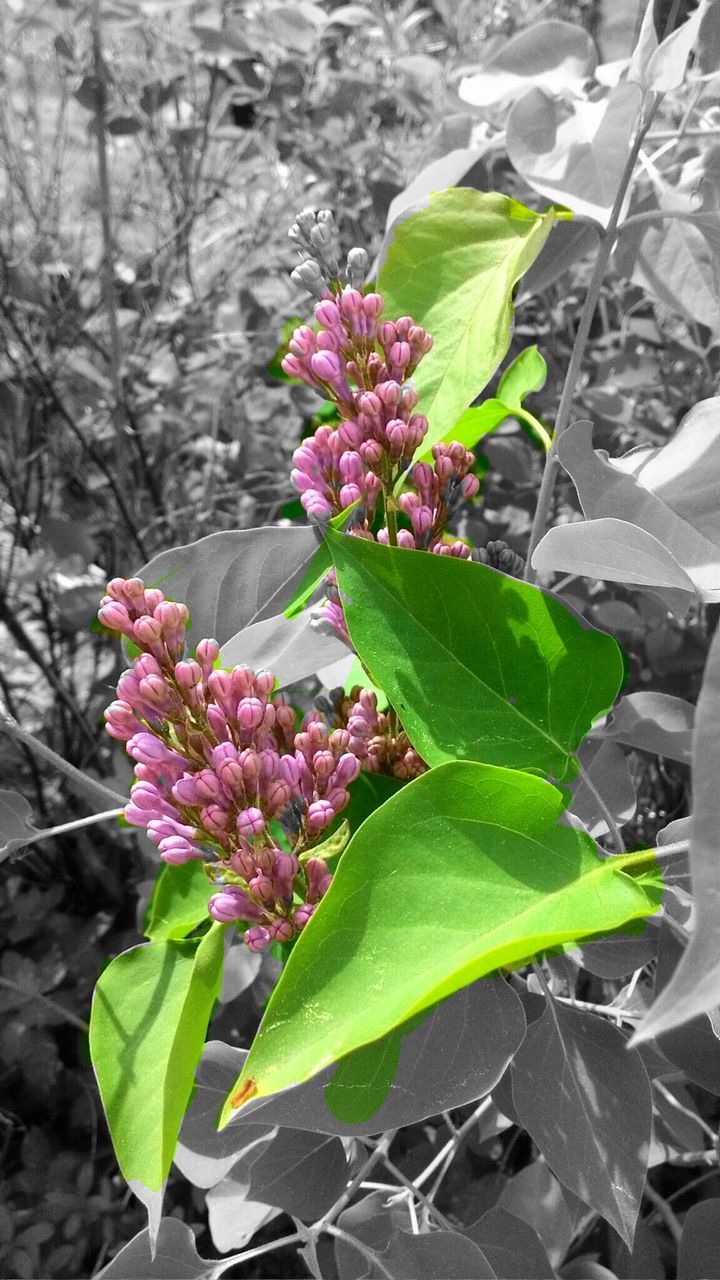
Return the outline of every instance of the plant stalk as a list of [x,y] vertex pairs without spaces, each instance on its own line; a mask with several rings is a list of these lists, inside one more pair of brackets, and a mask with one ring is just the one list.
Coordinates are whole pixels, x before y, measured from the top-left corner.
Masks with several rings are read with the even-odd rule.
[[619,184],[604,237],[600,242],[591,278],[581,313],[576,337],[566,375],[557,414],[552,446],[548,452],[531,530],[524,577],[527,582],[534,582],[537,576],[532,564],[533,553],[545,533],[549,518],[560,464],[557,457],[557,443],[569,424],[574,397],[604,277],[617,236],[623,206],[641,147],[660,103],[660,95],[653,94],[642,114]]

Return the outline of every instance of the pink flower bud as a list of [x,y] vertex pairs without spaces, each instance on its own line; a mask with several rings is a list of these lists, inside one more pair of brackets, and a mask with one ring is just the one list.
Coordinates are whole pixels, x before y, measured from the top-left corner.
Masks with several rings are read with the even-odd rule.
[[261,834],[265,828],[265,821],[262,812],[256,807],[251,807],[241,811],[238,815],[237,820],[237,829],[240,835],[250,839],[257,835]]
[[362,299],[362,308],[365,315],[376,321],[384,309],[384,300],[381,294],[375,293],[369,293]]
[[134,633],[134,626],[127,609],[124,605],[116,601],[109,600],[100,607],[97,616],[102,625],[112,631],[116,631],[131,637]]
[[295,926],[298,931],[304,929],[315,910],[315,903],[302,903],[297,907],[293,913],[293,919]]
[[264,804],[269,817],[278,817],[283,813],[292,797],[292,788],[285,782],[278,780],[269,782],[264,795]]
[[332,876],[325,861],[321,858],[312,858],[305,864],[305,868],[308,890],[307,896],[309,902],[315,903],[321,899],[327,891],[332,881]]
[[413,534],[408,530],[404,529],[399,529],[397,533],[397,546],[402,549],[416,549],[416,544]]
[[137,645],[146,649],[156,655],[164,653],[164,646],[163,629],[160,622],[153,617],[144,616],[137,619],[132,628],[131,637]]
[[267,928],[259,925],[254,925],[245,932],[243,939],[249,950],[253,952],[262,952],[266,950],[270,943],[270,935]]
[[316,318],[319,324],[330,329],[342,326],[342,321],[339,309],[334,302],[326,301],[320,301],[314,308]]
[[210,638],[199,641],[195,649],[195,656],[197,661],[201,667],[204,681],[207,681],[220,655],[220,648],[216,640]]
[[275,868],[273,877],[274,895],[281,900],[292,898],[294,880],[298,872],[298,858],[293,854],[277,852],[275,856]]
[[211,804],[201,810],[200,819],[202,824],[211,835],[218,835],[228,830],[230,816],[228,810],[217,804]]
[[315,753],[312,760],[313,769],[317,777],[322,781],[327,780],[334,771],[336,766],[335,758],[331,750],[322,750]]
[[309,805],[307,813],[307,824],[308,832],[312,835],[318,834],[327,828],[333,820],[335,816],[335,811],[332,805],[325,800],[317,800]]
[[317,519],[325,519],[333,515],[332,506],[322,494],[316,489],[311,489],[301,495],[300,503],[308,516]]
[[188,659],[175,664],[174,671],[175,678],[177,683],[184,693],[190,693],[196,689],[201,683],[203,678],[203,673],[202,668],[198,662],[192,659]]
[[202,858],[202,854],[198,849],[182,836],[170,836],[161,840],[159,844],[160,855],[163,861],[171,865],[181,865],[195,859]]
[[480,488],[480,482],[477,476],[472,474],[467,476],[462,480],[461,489],[462,494],[465,499],[472,499],[478,495]]
[[267,927],[271,940],[278,942],[287,942],[294,936],[296,931],[292,923],[288,920],[284,918],[276,918]]
[[296,760],[292,756],[286,755],[281,757],[278,768],[280,777],[294,789],[298,786],[299,780],[299,768]]
[[197,791],[196,780],[194,776],[186,774],[175,783],[171,789],[171,793],[174,799],[179,803],[191,807],[199,805],[201,801]]
[[252,878],[256,873],[256,866],[252,852],[249,847],[237,849],[232,855],[229,861],[229,865],[232,871],[248,880]]
[[211,916],[216,920],[222,923],[231,923],[237,921],[252,921],[262,919],[264,914],[242,889],[236,886],[228,886],[219,892],[211,896],[208,903],[208,909]]
[[135,735],[143,730],[143,725],[136,717],[131,706],[126,701],[117,700],[105,709],[104,716],[106,723],[106,730],[109,735],[117,740],[126,742]]
[[263,703],[260,699],[252,697],[244,697],[239,703],[237,709],[237,721],[240,728],[249,734],[262,723],[265,708]]
[[333,385],[345,376],[340,358],[336,353],[319,351],[310,357],[310,366],[314,374],[323,381],[331,385]]
[[275,891],[272,879],[262,871],[249,880],[248,887],[251,893],[262,902],[270,905],[275,899]]
[[334,786],[344,788],[351,784],[357,777],[361,767],[359,759],[352,752],[346,752],[339,759],[336,766],[332,781]]

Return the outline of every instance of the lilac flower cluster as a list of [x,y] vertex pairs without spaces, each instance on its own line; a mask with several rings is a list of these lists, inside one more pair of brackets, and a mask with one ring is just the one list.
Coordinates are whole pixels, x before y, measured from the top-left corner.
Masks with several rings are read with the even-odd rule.
[[385,773],[404,781],[409,781],[427,771],[428,766],[413,747],[391,708],[385,713],[378,711],[377,696],[373,691],[356,686],[347,695],[341,688],[332,692],[329,701],[339,722],[349,733],[349,748],[362,762],[362,770],[373,773]]
[[[304,324],[295,330],[282,365],[288,375],[301,380],[335,403],[341,420],[337,428],[323,425],[295,451],[292,479],[308,517],[323,521],[355,504],[348,533],[403,547],[468,558],[471,550],[463,541],[446,539],[445,531],[459,501],[477,496],[480,481],[470,472],[476,458],[458,442],[432,446],[433,463],[410,464],[428,431],[427,418],[417,411],[418,394],[408,381],[432,346],[432,337],[409,316],[381,323],[384,301],[377,292],[363,293],[362,281],[370,263],[364,249],[352,249],[347,259],[345,285],[339,277],[339,263],[331,211],[303,211],[289,233],[306,258],[292,275],[318,299],[314,308],[317,329]],[[345,640],[348,636],[333,576],[329,576],[326,618]],[[385,525],[376,529],[379,499],[383,500]],[[397,482],[404,476],[408,490],[396,498]]]
[[[118,682],[118,698],[105,710],[107,733],[124,743],[135,764],[135,778],[125,816],[129,823],[145,828],[165,862],[176,865],[201,858],[218,890],[210,899],[209,910],[215,920],[248,922],[244,940],[252,950],[264,950],[272,940],[286,941],[304,927],[332,879],[324,859],[307,855],[349,799],[349,788],[368,753],[363,742],[356,751],[350,728],[328,728],[318,711],[308,713],[298,731],[295,710],[279,697],[272,697],[276,681],[272,673],[238,666],[229,671],[218,669],[219,645],[212,639],[199,641],[193,657],[185,656],[185,633],[189,618],[187,606],[165,600],[163,593],[136,579],[115,578],[109,583],[98,614],[102,625],[125,636],[142,651]],[[289,848],[279,847],[272,824],[281,824]]]

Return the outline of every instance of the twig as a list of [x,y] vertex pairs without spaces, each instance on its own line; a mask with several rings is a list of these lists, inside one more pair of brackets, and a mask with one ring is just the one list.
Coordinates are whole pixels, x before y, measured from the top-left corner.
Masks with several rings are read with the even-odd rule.
[[56,770],[69,778],[81,793],[84,793],[94,801],[98,800],[106,805],[110,803],[113,807],[124,806],[128,799],[83,773],[48,746],[20,726],[0,704],[0,725],[16,739],[30,748],[37,754],[49,762]]
[[20,993],[25,999],[38,1001],[46,1004],[50,1007],[65,1020],[84,1032],[87,1031],[87,1024],[72,1012],[66,1009],[51,998],[39,992],[32,991],[5,977],[0,976],[0,986]]
[[123,814],[123,808],[117,808],[97,813],[49,828],[41,829],[24,841],[23,847],[44,840],[68,833],[74,830],[117,818]]
[[93,0],[90,15],[96,100],[95,123],[102,243],[102,285],[110,344],[109,371],[113,392],[113,417],[115,429],[115,467],[118,484],[121,488],[125,483],[126,471],[123,395],[121,379],[122,355],[116,305],[114,259],[111,220],[111,197],[109,181],[105,119],[107,102],[106,69],[102,51],[102,38],[100,0]]
[[378,1254],[355,1237],[334,1225],[329,1223],[324,1227],[327,1233],[343,1241],[361,1253],[371,1266],[377,1269],[386,1280],[393,1280],[392,1273],[386,1268]]
[[650,1183],[646,1182],[643,1193],[645,1197],[653,1205],[665,1224],[676,1245],[679,1245],[682,1235],[682,1227],[674,1212],[660,1194],[652,1187]]
[[58,698],[68,711],[72,719],[76,721],[83,735],[95,753],[98,749],[96,736],[53,668],[49,663],[10,607],[4,594],[0,592],[0,618],[12,636],[42,673],[43,676]]
[[552,447],[546,455],[545,466],[530,535],[525,573],[525,581],[535,582],[536,574],[532,566],[532,556],[546,529],[560,465],[557,456],[557,443],[569,424],[574,396],[602,284],[618,231],[621,213],[640,149],[660,103],[660,95],[654,94],[638,126],[619,184],[604,237],[600,242],[593,271],[583,305],[557,414]]
[[618,853],[623,853],[626,848],[618,825],[613,815],[602,796],[594,784],[587,769],[580,765],[580,775],[585,785],[593,797],[607,826]]
[[492,1107],[492,1098],[488,1095],[479,1105],[434,1158],[414,1181],[414,1187],[419,1188],[428,1181],[434,1172],[443,1162],[450,1153],[451,1160],[465,1137],[477,1123],[483,1114]]
[[0,296],[0,310],[7,320],[29,359],[37,381],[55,410],[105,477],[117,503],[118,509],[144,561],[150,558],[144,543],[113,472],[90,440],[86,439],[62,401],[52,381],[16,320],[11,309]]
[[221,1259],[208,1274],[211,1280],[217,1280],[229,1267],[246,1262],[273,1251],[302,1241],[304,1237],[297,1232],[291,1235],[286,1236],[249,1250]]

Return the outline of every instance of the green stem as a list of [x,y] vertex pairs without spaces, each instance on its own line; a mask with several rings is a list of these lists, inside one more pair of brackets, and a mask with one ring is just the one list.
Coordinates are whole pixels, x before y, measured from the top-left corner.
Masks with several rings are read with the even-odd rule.
[[552,447],[546,456],[546,462],[530,535],[525,573],[525,581],[534,582],[537,576],[532,566],[532,556],[545,532],[550,514],[559,467],[557,456],[557,443],[569,424],[575,392],[605,274],[617,235],[622,209],[642,144],[660,103],[660,95],[654,94],[642,116],[622,174],[604,237],[600,243],[592,275],[581,313],[577,333],[566,376],[557,415]]

